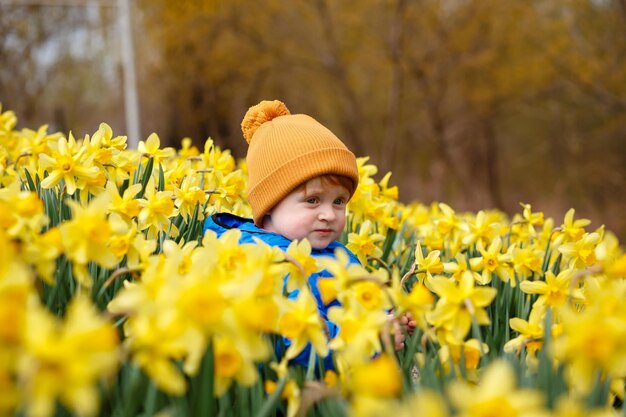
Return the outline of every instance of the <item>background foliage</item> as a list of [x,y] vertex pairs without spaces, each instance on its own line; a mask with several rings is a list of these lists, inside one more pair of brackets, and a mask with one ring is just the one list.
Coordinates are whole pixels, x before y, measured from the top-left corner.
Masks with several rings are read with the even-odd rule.
[[[382,170],[392,170],[402,192],[401,200],[446,201],[463,211],[495,206],[512,214],[523,200],[556,217],[573,205],[585,216],[602,220],[623,239],[626,231],[623,215],[626,156],[626,4],[623,0],[449,1],[438,0],[288,1],[192,1],[136,0],[132,4],[143,135],[156,130],[166,144],[188,135],[199,145],[209,136],[239,157],[246,153],[239,126],[244,110],[264,98],[281,98],[294,112],[310,113],[339,134],[358,155],[369,155]],[[79,136],[90,132],[104,119],[118,132],[124,132],[116,9],[113,3],[89,1],[82,3],[0,3],[0,97],[5,107],[15,110],[26,127],[50,122],[52,130],[73,131]]]

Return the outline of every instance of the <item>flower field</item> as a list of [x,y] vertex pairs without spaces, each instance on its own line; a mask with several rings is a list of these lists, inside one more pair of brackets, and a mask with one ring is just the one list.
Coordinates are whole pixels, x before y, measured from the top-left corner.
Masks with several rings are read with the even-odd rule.
[[[447,204],[402,204],[388,174],[376,181],[377,168],[359,157],[360,184],[348,207],[347,229],[341,239],[361,259],[363,266],[350,265],[343,254],[316,262],[307,241],[293,243],[285,254],[264,244],[239,244],[237,230],[218,238],[210,232],[202,234],[204,217],[223,210],[247,217],[245,165],[208,139],[201,150],[184,138],[178,149],[163,147],[154,133],[133,150],[103,122],[93,134],[82,138],[47,131],[47,127],[17,130],[15,113],[0,109],[0,415],[37,417],[60,416],[422,416],[624,416],[626,360],[626,256],[615,235],[601,227],[594,229],[571,208],[561,219],[546,218],[527,203],[511,219],[499,211],[457,212]],[[323,268],[334,275],[319,282],[322,298],[342,302],[330,311],[330,319],[341,327],[338,336],[329,341],[305,277]],[[396,352],[393,339],[399,320],[407,312],[415,318],[418,327],[406,337],[404,348]],[[309,343],[313,347],[308,368],[290,363]],[[297,300],[285,298],[282,279],[289,273],[287,287],[301,289]],[[323,356],[332,353],[335,369],[325,369],[315,354]],[[274,352],[285,336],[292,341],[282,359]]]

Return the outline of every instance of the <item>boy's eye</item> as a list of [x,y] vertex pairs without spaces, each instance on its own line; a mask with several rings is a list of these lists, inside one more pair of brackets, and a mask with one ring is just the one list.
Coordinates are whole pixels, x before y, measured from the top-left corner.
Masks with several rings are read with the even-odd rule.
[[308,197],[306,200],[306,202],[310,204],[314,204],[317,203],[317,198],[313,197]]
[[338,198],[334,200],[334,204],[337,205],[343,205],[345,202],[346,201],[342,198]]

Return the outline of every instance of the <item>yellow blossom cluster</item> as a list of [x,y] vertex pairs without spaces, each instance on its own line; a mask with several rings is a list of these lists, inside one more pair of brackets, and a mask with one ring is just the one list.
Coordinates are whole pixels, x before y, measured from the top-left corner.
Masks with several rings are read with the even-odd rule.
[[[432,416],[563,415],[578,408],[601,415],[623,404],[626,373],[626,256],[615,235],[568,211],[560,223],[525,204],[511,217],[493,209],[461,214],[446,204],[399,203],[397,187],[389,186],[390,172],[376,182],[377,168],[359,157],[360,184],[348,206],[347,228],[341,239],[362,263],[353,265],[342,250],[332,258],[312,258],[309,241],[294,241],[285,252],[261,243],[241,243],[237,229],[218,237],[202,230],[205,217],[222,210],[249,218],[245,161],[238,161],[208,138],[201,153],[186,137],[178,149],[163,147],[154,133],[133,150],[103,122],[93,134],[80,138],[40,129],[18,129],[14,113],[0,111],[0,347],[0,415],[20,413],[45,417],[68,411],[77,415],[98,416],[100,395],[107,395],[114,415],[134,410],[125,400],[144,390],[149,403],[142,413],[177,410],[180,415],[191,415],[196,404],[259,406],[265,412],[273,405],[286,415],[413,415],[411,410]],[[323,304],[338,301],[322,318],[306,277],[323,269],[329,273],[317,282]],[[136,391],[123,368],[140,369],[153,388]],[[303,371],[289,362],[311,345],[311,366]],[[208,372],[210,401],[196,391]],[[331,356],[335,369],[325,369],[315,357]],[[275,355],[284,337],[291,341],[282,358]],[[257,409],[239,412],[219,411],[224,415],[255,414]],[[330,338],[327,320],[339,328]],[[191,398],[189,408],[181,408],[180,398]],[[298,289],[298,296],[289,300],[284,294]],[[329,403],[340,400],[344,405],[331,410]]]

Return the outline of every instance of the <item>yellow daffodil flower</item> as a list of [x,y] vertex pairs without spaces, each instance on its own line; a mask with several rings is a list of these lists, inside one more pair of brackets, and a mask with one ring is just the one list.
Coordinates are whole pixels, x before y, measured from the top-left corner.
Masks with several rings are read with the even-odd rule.
[[72,219],[63,223],[59,228],[66,256],[74,263],[76,279],[84,286],[91,287],[91,279],[85,267],[91,260],[106,268],[113,268],[120,260],[114,255],[109,246],[110,239],[112,232],[111,226],[107,219],[107,210],[110,203],[108,194],[102,194],[90,202],[85,208],[75,201],[68,200],[67,203],[72,211]]
[[378,246],[386,239],[382,234],[373,232],[373,225],[371,221],[366,220],[360,224],[359,231],[358,233],[349,233],[347,248],[355,253],[362,265],[366,265],[368,261],[367,256],[378,258],[382,255],[382,249]]
[[515,245],[512,248],[512,262],[514,270],[518,274],[520,281],[536,273],[540,272],[542,264],[543,252],[535,247],[533,246],[528,246],[521,248]]
[[473,278],[469,275],[464,275],[458,282],[451,279],[440,277],[431,279],[430,284],[433,291],[440,297],[433,311],[427,314],[427,320],[435,326],[449,330],[457,341],[464,340],[472,324],[472,319],[476,320],[478,324],[489,324],[490,320],[484,308],[490,304],[495,297],[497,290],[492,287],[475,287]]
[[[281,394],[281,398],[287,400],[287,417],[296,417],[297,414],[300,408],[301,400],[301,390],[296,381],[289,376],[288,369],[288,362],[285,357],[278,365],[274,362],[270,363],[270,368],[275,371],[279,379],[287,379]],[[270,395],[277,389],[277,383],[271,380],[265,380],[265,390],[268,395]]]
[[374,359],[354,367],[350,382],[353,391],[355,395],[360,396],[380,398],[390,398],[399,395],[402,388],[402,377],[397,363],[395,359],[386,353],[384,353]]
[[563,306],[559,311],[563,327],[563,332],[554,342],[554,354],[557,359],[565,362],[568,366],[568,379],[577,393],[589,393],[595,383],[596,373],[600,371],[608,378],[620,378],[626,375],[626,307],[623,300],[626,295],[626,280],[609,280],[604,282],[590,281],[586,287],[587,303],[582,311],[575,306]]
[[527,355],[527,364],[536,365],[536,353],[543,347],[545,307],[541,306],[536,306],[531,310],[528,321],[516,317],[509,319],[510,328],[520,334],[506,343],[502,349],[506,352],[515,352],[520,353],[522,349],[526,349]]
[[469,273],[474,279],[478,283],[484,285],[488,283],[483,281],[483,276],[472,270],[468,260],[464,254],[457,253],[454,262],[447,262],[443,263],[443,271],[446,273],[451,274],[451,278],[452,278],[458,281],[462,275]]
[[179,188],[175,186],[174,189],[174,193],[176,197],[175,204],[185,221],[189,221],[189,219],[193,214],[197,206],[199,215],[198,221],[204,219],[202,206],[207,200],[206,193],[198,186],[196,181],[191,177],[186,177],[182,182]]
[[343,356],[345,360],[351,363],[366,361],[376,353],[382,352],[382,348],[380,340],[380,335],[385,325],[388,321],[388,315],[382,310],[372,310],[354,309],[348,310],[342,307],[333,307],[328,311],[329,319],[339,326],[339,331],[336,337],[330,341],[329,347]]
[[153,178],[148,181],[143,199],[139,199],[142,207],[137,217],[140,230],[148,230],[148,237],[155,238],[161,232],[166,232],[172,237],[178,237],[178,229],[170,220],[171,217],[175,217],[178,213],[174,203],[172,191],[156,191]]
[[308,285],[308,277],[315,272],[319,271],[320,269],[315,258],[311,256],[311,245],[307,239],[303,239],[302,241],[295,240],[290,243],[286,251],[286,259],[293,264],[289,268],[290,272],[286,286],[286,291],[291,292],[297,289],[305,289]]
[[99,172],[99,168],[93,165],[93,155],[86,155],[87,148],[82,147],[75,153],[72,152],[72,148],[76,147],[74,139],[70,134],[69,141],[62,136],[57,143],[57,149],[52,151],[51,155],[44,153],[39,154],[39,168],[43,171],[48,171],[48,176],[41,181],[41,188],[51,188],[57,185],[63,180],[67,188],[67,193],[71,195],[79,188],[76,180],[83,180],[96,178]]
[[24,402],[28,415],[45,417],[53,415],[55,408],[55,403],[57,399],[77,415],[96,416],[99,410],[99,399],[97,383],[100,379],[112,377],[117,368],[120,358],[117,331],[105,318],[100,315],[85,295],[80,295],[69,304],[66,316],[62,323],[58,321],[43,307],[31,307],[28,311],[25,340],[25,353],[19,365],[19,372],[24,383]]
[[509,364],[503,361],[495,361],[489,365],[477,386],[472,386],[464,382],[453,383],[450,387],[450,398],[460,417],[516,416],[540,416],[545,414],[543,407],[543,399],[540,392],[527,389],[517,389],[515,375]]
[[596,262],[596,255],[595,251],[596,247],[600,241],[600,234],[593,232],[595,233],[584,233],[577,241],[566,243],[558,247],[558,251],[561,252],[566,260],[570,261],[570,265],[575,268],[582,268],[590,266]]
[[431,274],[441,274],[444,270],[444,266],[440,258],[440,250],[435,250],[429,253],[424,258],[420,242],[418,241],[414,252],[415,256],[416,274],[420,277],[420,281],[423,281],[424,274],[429,280],[434,276]]
[[547,271],[545,275],[545,281],[523,281],[520,285],[520,289],[527,294],[540,294],[536,302],[537,305],[543,305],[553,307],[561,306],[569,300],[572,302],[580,302],[584,300],[583,292],[575,286],[572,280],[575,270],[571,268],[561,271],[556,277],[552,271]]
[[109,209],[111,213],[117,213],[129,224],[133,219],[137,217],[141,210],[140,201],[134,197],[142,190],[142,184],[134,184],[125,189],[122,196],[120,196],[117,186],[110,180],[106,185],[106,190],[109,195],[111,203],[110,204]]
[[335,258],[327,257],[322,257],[318,259],[318,264],[320,268],[329,272],[333,276],[329,278],[319,278],[318,285],[323,302],[327,304],[336,298],[344,305],[351,303],[347,296],[348,292],[347,289],[352,282],[357,281],[369,276],[369,272],[364,267],[360,265],[350,263],[349,258],[346,252],[340,249],[335,249]]
[[213,339],[213,349],[215,369],[215,376],[214,395],[219,398],[230,386],[235,381],[243,386],[252,386],[258,379],[258,373],[255,361],[266,359],[269,353],[267,346],[263,349],[259,350],[252,349],[244,343],[226,336],[215,336]]
[[453,342],[444,344],[440,349],[438,353],[439,358],[446,372],[450,372],[450,367],[452,364],[457,375],[461,375],[461,355],[463,355],[464,364],[465,368],[464,372],[470,371],[471,375],[467,377],[473,379],[477,379],[476,370],[480,362],[481,357],[489,352],[489,348],[486,343],[482,343],[476,339],[470,339],[461,343],[457,343]]
[[160,150],[160,139],[156,133],[151,133],[145,141],[139,141],[138,147],[138,151],[144,155],[150,157],[154,159],[154,167],[158,166],[161,161],[168,158],[175,156],[175,150],[169,146]]
[[284,300],[283,306],[284,312],[279,320],[279,329],[281,334],[291,340],[291,344],[285,353],[285,358],[292,359],[298,355],[305,347],[310,342],[318,354],[322,357],[327,356],[328,352],[327,340],[325,334],[324,325],[319,315],[315,301],[312,295],[307,291],[302,290],[295,301],[289,300]]
[[473,219],[470,219],[461,225],[465,233],[463,237],[463,245],[469,246],[475,243],[481,243],[485,245],[490,242],[494,238],[496,225],[484,211],[480,210]]
[[0,210],[3,214],[0,220],[0,227],[13,237],[26,236],[40,232],[43,227],[48,224],[48,218],[44,211],[44,204],[39,198],[37,192],[25,191],[20,190],[20,185],[18,181],[14,181],[7,187],[0,189]]
[[501,237],[496,237],[491,243],[487,249],[484,248],[481,240],[477,245],[477,250],[481,253],[481,257],[470,259],[471,270],[482,271],[482,276],[481,283],[486,284],[491,282],[493,273],[504,282],[510,282],[512,287],[516,286],[515,280],[511,280],[511,273],[512,269],[510,265],[512,254],[511,256],[512,246],[504,255],[502,252],[503,243]]
[[575,210],[571,207],[566,214],[563,223],[560,228],[560,232],[565,236],[566,241],[576,241],[580,239],[585,232],[584,227],[590,224],[592,222],[588,219],[578,219],[574,220]]

